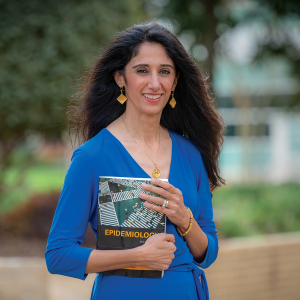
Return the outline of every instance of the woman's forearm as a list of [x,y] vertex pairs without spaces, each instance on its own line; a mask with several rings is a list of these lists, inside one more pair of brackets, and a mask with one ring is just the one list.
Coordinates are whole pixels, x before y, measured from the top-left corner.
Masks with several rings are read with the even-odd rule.
[[[190,231],[184,237],[185,240],[188,246],[190,251],[194,258],[197,262],[201,262],[204,260],[206,253],[208,245],[208,239],[206,235],[202,230],[194,218],[193,220],[192,227]],[[188,217],[186,219],[186,223],[184,227],[185,228],[180,228],[182,232],[186,232],[188,229],[190,222],[190,215],[191,214],[187,213]]]
[[142,261],[142,256],[139,247],[133,249],[119,250],[93,250],[90,255],[85,270],[85,274],[102,272],[105,271],[119,269],[139,265]]

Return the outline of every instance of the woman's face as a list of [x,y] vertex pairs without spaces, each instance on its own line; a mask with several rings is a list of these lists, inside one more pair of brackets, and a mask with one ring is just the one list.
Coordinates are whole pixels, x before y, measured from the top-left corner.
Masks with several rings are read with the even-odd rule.
[[146,43],[141,44],[137,56],[133,57],[125,67],[125,77],[117,72],[115,75],[115,80],[120,87],[125,86],[125,94],[128,99],[127,102],[127,109],[134,108],[141,113],[153,115],[154,114],[160,114],[170,98],[171,91],[174,90],[176,85],[175,66],[172,60],[167,55],[165,49],[161,44],[144,42]]

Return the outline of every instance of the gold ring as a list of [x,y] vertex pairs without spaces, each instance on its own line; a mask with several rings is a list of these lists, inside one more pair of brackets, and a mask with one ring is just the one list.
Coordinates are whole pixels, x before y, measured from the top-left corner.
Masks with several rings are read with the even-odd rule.
[[166,203],[165,208],[169,207],[168,206],[168,201],[166,199]]
[[165,199],[162,205],[162,208],[166,208],[168,204],[168,201]]

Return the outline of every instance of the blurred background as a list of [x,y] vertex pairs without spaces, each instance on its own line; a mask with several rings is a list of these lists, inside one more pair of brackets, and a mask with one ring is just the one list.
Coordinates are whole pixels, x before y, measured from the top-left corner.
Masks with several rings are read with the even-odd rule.
[[[165,26],[178,36],[185,48],[198,64],[210,83],[216,106],[221,113],[227,126],[219,167],[228,184],[214,192],[213,201],[215,216],[220,242],[220,256],[208,272],[211,299],[299,299],[299,284],[293,283],[300,275],[300,86],[300,2],[295,0],[133,0],[85,0],[46,0],[8,1],[0,0],[0,251],[0,299],[23,299],[13,287],[16,275],[13,271],[17,264],[27,275],[30,269],[34,278],[46,278],[44,284],[34,285],[36,280],[22,281],[24,290],[30,286],[29,299],[57,299],[66,289],[58,289],[59,280],[47,279],[44,269],[43,257],[50,227],[73,149],[66,131],[66,106],[85,75],[116,33],[134,24],[147,21],[155,21]],[[95,247],[95,239],[89,228],[84,246]],[[65,286],[79,283],[74,279]],[[257,265],[265,269],[257,270]]]

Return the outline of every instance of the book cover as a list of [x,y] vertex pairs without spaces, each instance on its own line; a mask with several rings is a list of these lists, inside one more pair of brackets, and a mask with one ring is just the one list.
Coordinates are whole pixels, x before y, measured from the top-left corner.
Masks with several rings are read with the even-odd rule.
[[[166,224],[166,215],[147,208],[144,205],[145,200],[143,200],[138,196],[142,192],[161,197],[160,195],[143,190],[141,186],[144,182],[153,186],[149,178],[108,177],[99,176],[98,208],[97,249],[104,250],[112,250],[129,249],[143,245],[147,239],[152,235],[165,232]],[[146,278],[161,278],[163,275],[163,271],[153,270],[144,266],[134,266],[129,268],[100,272],[104,274],[122,276]],[[161,180],[167,181],[166,178]]]

